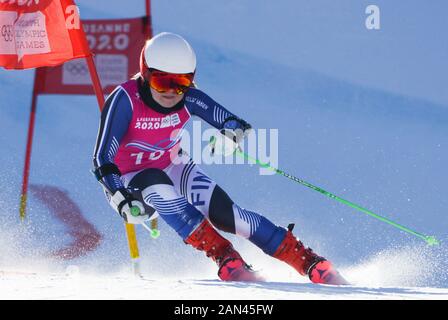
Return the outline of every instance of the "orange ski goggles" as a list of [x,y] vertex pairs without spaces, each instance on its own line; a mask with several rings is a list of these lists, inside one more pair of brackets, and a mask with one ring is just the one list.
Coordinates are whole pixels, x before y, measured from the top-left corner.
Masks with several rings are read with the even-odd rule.
[[173,90],[179,95],[184,94],[189,88],[193,84],[194,73],[182,74],[176,74],[163,72],[158,70],[152,69],[149,76],[149,83],[150,87],[160,93],[168,92],[169,90]]

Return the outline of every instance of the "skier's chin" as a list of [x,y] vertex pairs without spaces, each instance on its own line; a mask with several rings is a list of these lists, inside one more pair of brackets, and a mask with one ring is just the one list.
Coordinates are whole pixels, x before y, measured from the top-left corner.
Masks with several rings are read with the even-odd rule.
[[166,108],[171,108],[175,106],[180,100],[178,95],[162,95],[160,99],[161,105]]

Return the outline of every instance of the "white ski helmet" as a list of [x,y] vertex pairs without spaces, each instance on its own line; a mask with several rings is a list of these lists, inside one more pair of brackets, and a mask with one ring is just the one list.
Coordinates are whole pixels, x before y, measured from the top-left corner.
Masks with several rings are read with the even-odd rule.
[[146,77],[145,74],[148,69],[152,68],[169,73],[181,74],[194,73],[196,69],[196,56],[192,48],[186,40],[177,34],[167,32],[163,32],[155,36],[146,42],[142,50],[140,58],[140,71],[142,76]]

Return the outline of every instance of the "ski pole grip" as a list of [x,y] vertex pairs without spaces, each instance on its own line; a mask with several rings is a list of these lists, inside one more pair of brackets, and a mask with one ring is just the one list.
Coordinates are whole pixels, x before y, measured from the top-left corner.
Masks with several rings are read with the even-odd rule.
[[130,210],[132,216],[136,217],[140,215],[141,213],[140,208],[137,206],[132,206]]

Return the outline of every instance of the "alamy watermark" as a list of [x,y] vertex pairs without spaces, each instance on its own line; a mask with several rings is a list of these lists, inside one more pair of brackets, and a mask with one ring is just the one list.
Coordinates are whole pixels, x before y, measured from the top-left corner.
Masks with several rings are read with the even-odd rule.
[[[219,130],[212,128],[203,129],[201,121],[196,120],[192,122],[192,128],[191,132],[185,129],[174,130],[171,135],[169,141],[161,141],[150,149],[144,150],[145,145],[139,147],[144,151],[131,154],[135,161],[136,166],[146,159],[156,160],[163,156],[166,152],[170,152],[171,162],[177,164],[183,161],[188,161],[188,157],[178,157],[177,152],[171,151],[178,146],[193,159],[196,164],[237,165],[255,164],[254,160],[257,159],[261,164],[276,168],[279,162],[278,145],[279,133],[278,129],[251,129],[244,133],[239,130],[235,130],[237,136],[241,134],[238,145],[233,141],[232,137],[228,138],[222,134]],[[270,175],[275,174],[274,170],[261,166],[259,166],[259,175]],[[134,145],[141,145],[137,141]],[[217,141],[220,143],[212,143]]]
[[69,30],[76,30],[80,29],[81,24],[80,20],[80,16],[79,9],[76,5],[69,5],[68,7],[67,5],[65,12],[67,16],[66,17],[66,28]]
[[368,15],[365,21],[365,25],[368,30],[380,30],[381,26],[380,15],[380,8],[376,5],[370,5],[366,7],[365,13],[368,14]]

